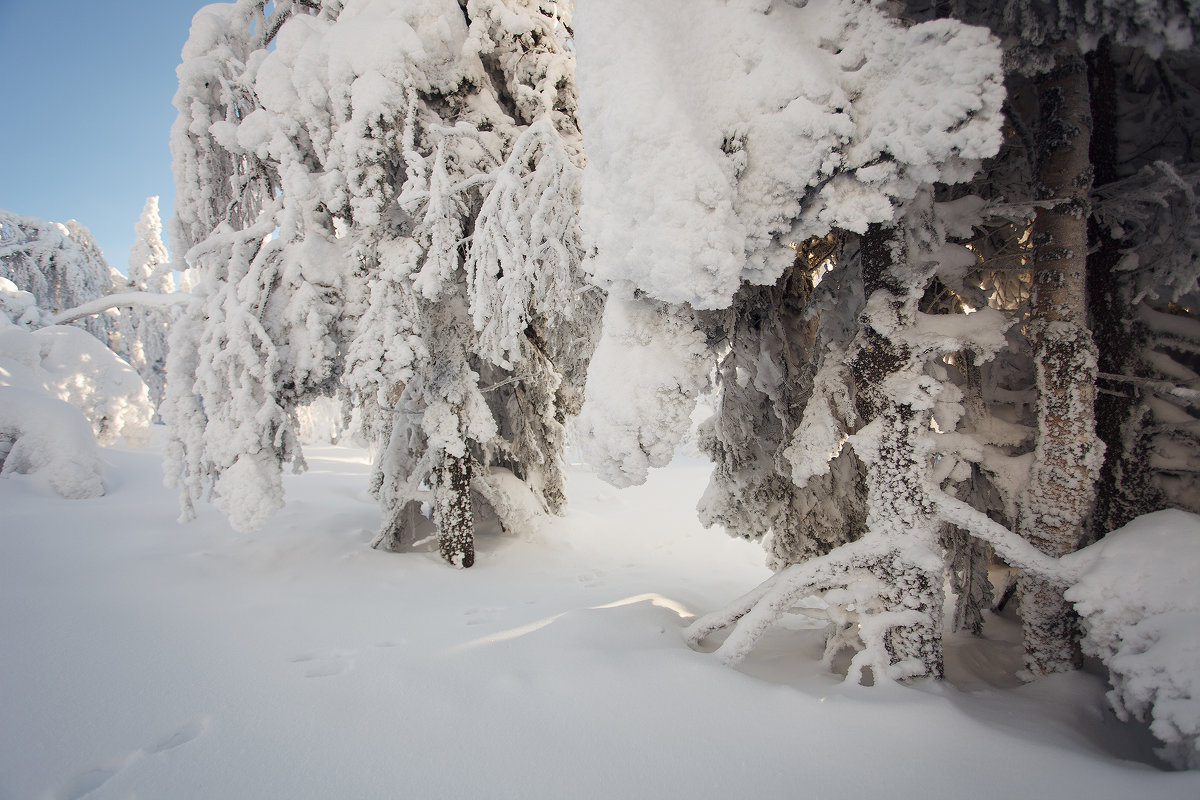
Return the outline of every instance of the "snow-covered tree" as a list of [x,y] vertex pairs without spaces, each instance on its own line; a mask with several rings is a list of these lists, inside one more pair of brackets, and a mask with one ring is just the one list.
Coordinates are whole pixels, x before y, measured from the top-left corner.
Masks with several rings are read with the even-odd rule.
[[386,515],[378,545],[399,549],[416,541],[422,507],[429,508],[446,559],[470,567],[474,524],[488,509],[501,519],[523,501],[512,497],[510,475],[551,512],[562,504],[560,460],[564,415],[576,409],[595,302],[582,288],[575,209],[581,153],[576,122],[569,4],[503,0],[267,4],[245,0],[206,7],[195,17],[181,67],[173,143],[177,186],[177,247],[198,275],[194,300],[172,337],[169,374],[192,377],[170,382],[164,413],[175,431],[168,470],[182,485],[186,517],[194,501],[210,493],[238,528],[258,525],[282,503],[279,467],[290,460],[302,468],[294,411],[313,397],[340,393],[360,412],[364,432],[379,443],[374,488]]
[[[937,5],[936,11],[991,27],[1006,43],[1008,143],[973,189],[985,203],[971,245],[991,286],[1017,287],[1026,297],[996,292],[987,300],[1021,321],[1012,345],[1032,359],[1028,370],[1008,370],[1003,393],[988,391],[982,406],[1029,427],[1034,448],[1008,440],[1008,454],[1031,462],[1026,489],[1013,498],[995,470],[991,487],[1009,496],[974,501],[1053,555],[1062,555],[1148,511],[1171,505],[1189,507],[1195,464],[1194,407],[1187,398],[1191,374],[1142,322],[1194,290],[1197,228],[1188,144],[1194,136],[1195,59],[1191,52],[1197,29],[1197,11],[1187,3],[1047,3],[1020,0],[999,4],[964,1]],[[1033,675],[1070,667],[1077,657],[1073,614],[1060,595],[1030,576],[1022,576],[1027,666]],[[1029,391],[1037,413],[1026,413],[1010,401]],[[954,286],[962,296],[979,293],[970,287]],[[1012,353],[998,361],[1010,369],[1015,363]]]
[[[87,228],[74,220],[63,223],[48,222],[37,217],[19,215],[0,209],[0,276],[12,281],[19,289],[32,293],[38,306],[48,312],[55,313],[73,308],[112,292],[112,272]],[[100,315],[81,320],[78,324],[107,346],[115,343],[115,317]]]
[[[169,325],[175,313],[171,308],[134,305],[121,311],[119,326],[120,343],[118,351],[127,362],[136,369],[149,388],[152,403],[157,407],[162,401],[166,377],[167,340]],[[137,238],[131,249],[129,259],[129,271],[120,288],[125,291],[167,294],[175,290],[168,253],[162,240],[162,224],[158,213],[158,197],[148,197],[135,229]]]
[[[668,458],[684,427],[668,421],[686,417],[714,361],[720,359],[718,412],[701,439],[718,466],[700,508],[704,519],[729,525],[734,535],[768,538],[778,576],[727,610],[699,620],[688,633],[693,642],[741,619],[721,651],[735,660],[800,597],[823,591],[835,617],[829,649],[858,645],[853,672],[883,680],[941,674],[942,529],[931,493],[930,421],[954,425],[956,399],[935,365],[946,353],[972,349],[984,361],[1003,343],[1003,321],[985,312],[970,325],[947,324],[919,311],[946,237],[931,204],[930,185],[966,180],[1000,144],[1000,51],[985,31],[946,21],[908,27],[869,3],[829,1],[797,7],[789,3],[667,4],[639,10],[640,50],[612,46],[629,11],[617,3],[587,8],[580,27],[582,120],[590,152],[584,187],[585,228],[596,237],[595,275],[625,297],[623,317],[669,319],[678,333],[636,346],[618,384],[602,359],[611,331],[607,328],[590,373],[584,423],[602,473],[636,480]],[[674,23],[685,12],[690,23],[686,34]],[[635,398],[622,407],[615,393]]]

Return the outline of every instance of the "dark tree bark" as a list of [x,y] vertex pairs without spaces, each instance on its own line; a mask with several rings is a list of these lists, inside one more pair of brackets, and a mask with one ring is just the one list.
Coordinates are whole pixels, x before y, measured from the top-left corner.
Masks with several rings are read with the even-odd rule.
[[468,568],[474,564],[474,521],[471,502],[471,488],[472,466],[470,454],[456,455],[444,451],[442,461],[437,471],[437,484],[435,488],[435,512],[434,521],[437,527],[440,553],[448,562],[457,567]]
[[[1131,521],[1135,517],[1166,506],[1160,490],[1154,485],[1143,430],[1148,413],[1144,388],[1132,382],[1102,382],[1096,401],[1096,432],[1105,445],[1105,460],[1099,476],[1096,507],[1090,521],[1088,539],[1093,541]],[[1098,369],[1100,374],[1148,376],[1139,354],[1146,346],[1146,333],[1132,312],[1131,299],[1119,281],[1120,243],[1093,221],[1090,227],[1092,249],[1087,262],[1087,288],[1091,328],[1098,352]],[[1095,188],[1118,180],[1117,79],[1110,40],[1106,36],[1087,58],[1093,124],[1090,153]]]
[[[1038,384],[1038,438],[1030,485],[1022,509],[1020,533],[1046,554],[1059,557],[1077,549],[1084,536],[1084,527],[1091,512],[1103,447],[1096,437],[1094,417],[1096,366],[1095,348],[1087,324],[1086,292],[1087,222],[1090,211],[1091,170],[1089,151],[1092,122],[1086,66],[1073,42],[1058,45],[1056,67],[1035,82],[1039,108],[1038,165],[1043,198],[1054,205],[1038,210],[1033,227],[1034,284],[1029,324]],[[1062,588],[1025,573],[1019,583],[1027,671],[1036,676],[1075,668],[1080,660],[1073,608],[1062,598]]]

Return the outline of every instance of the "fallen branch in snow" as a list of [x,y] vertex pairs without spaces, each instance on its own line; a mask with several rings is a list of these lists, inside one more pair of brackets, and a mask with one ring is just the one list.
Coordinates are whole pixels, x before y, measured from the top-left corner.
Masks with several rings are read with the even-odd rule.
[[66,324],[85,317],[95,315],[114,308],[125,307],[168,307],[185,303],[193,297],[189,293],[179,292],[168,294],[148,292],[125,292],[107,295],[61,312],[51,318],[51,324],[56,325]]

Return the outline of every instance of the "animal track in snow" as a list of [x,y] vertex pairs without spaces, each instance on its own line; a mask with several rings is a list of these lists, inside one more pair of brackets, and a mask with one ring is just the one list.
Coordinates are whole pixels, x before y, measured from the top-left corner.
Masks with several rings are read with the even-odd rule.
[[504,610],[500,608],[475,608],[464,611],[464,616],[468,617],[466,625],[470,626],[490,623],[498,619],[500,612]]
[[324,653],[311,653],[298,655],[290,659],[292,663],[304,665],[304,677],[311,678],[333,677],[350,671],[353,667],[353,659],[357,652],[336,650]]
[[583,586],[589,588],[601,585],[605,572],[593,570],[580,574],[577,578],[578,582]]
[[91,794],[102,786],[122,770],[124,766],[113,768],[95,767],[76,774],[58,796],[59,800],[79,800]]
[[200,737],[207,730],[207,720],[197,719],[189,722],[150,745],[131,753],[115,766],[100,766],[88,768],[75,774],[60,792],[53,796],[58,800],[82,800],[95,792],[120,773],[146,758],[163,755]]
[[207,726],[205,720],[195,720],[186,724],[161,740],[147,750],[148,754],[153,755],[167,752],[175,749],[196,739],[204,733]]

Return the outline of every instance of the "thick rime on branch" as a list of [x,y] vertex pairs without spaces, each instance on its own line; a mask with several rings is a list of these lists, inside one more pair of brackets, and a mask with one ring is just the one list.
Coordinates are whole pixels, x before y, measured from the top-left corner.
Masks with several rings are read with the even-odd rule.
[[164,412],[174,431],[167,469],[181,489],[185,518],[196,501],[210,494],[238,528],[256,528],[282,503],[280,468],[286,461],[303,468],[296,432],[296,409],[318,396],[340,395],[378,449],[373,488],[385,513],[377,546],[405,548],[432,522],[447,560],[463,568],[473,562],[473,530],[486,508],[504,527],[532,525],[524,509],[561,510],[564,417],[578,410],[581,379],[603,295],[582,292],[581,250],[575,225],[582,151],[576,122],[570,3],[541,4],[527,0],[281,3],[241,2],[208,6],[197,14],[184,52],[172,145],[179,196],[173,234],[199,281],[184,319],[172,333],[170,384]]

